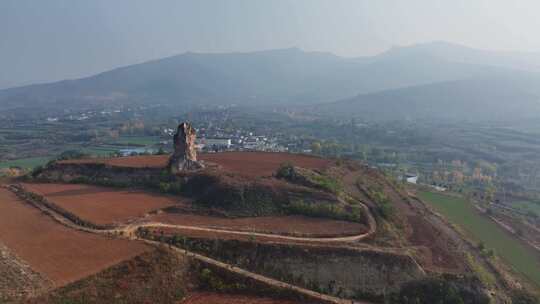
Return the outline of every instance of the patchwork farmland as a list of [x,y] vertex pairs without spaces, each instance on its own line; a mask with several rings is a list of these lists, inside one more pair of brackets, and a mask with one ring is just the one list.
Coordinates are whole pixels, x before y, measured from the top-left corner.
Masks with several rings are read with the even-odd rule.
[[[107,269],[118,267],[113,278],[106,271],[101,278],[91,277],[86,288],[68,287],[63,295],[78,298],[76,290],[87,294],[101,282],[118,282],[124,286],[145,286],[145,278],[124,280],[121,261],[135,266],[142,253],[154,252],[151,245],[181,255],[196,263],[182,269],[196,269],[193,274],[162,271],[153,256],[147,256],[148,271],[188,280],[194,288],[182,289],[181,294],[159,293],[175,299],[174,303],[287,303],[287,299],[275,299],[263,293],[253,296],[235,292],[225,295],[218,292],[234,285],[245,291],[247,277],[280,288],[297,288],[298,292],[326,303],[348,303],[341,299],[360,301],[385,298],[387,292],[397,296],[403,286],[424,280],[436,280],[441,275],[462,290],[472,290],[473,297],[484,298],[484,290],[505,288],[502,281],[460,280],[463,275],[474,270],[473,260],[469,260],[461,250],[466,243],[420,200],[409,196],[401,186],[374,169],[361,164],[286,153],[233,152],[205,154],[200,157],[209,165],[202,169],[176,174],[166,170],[167,157],[159,155],[99,159],[93,158],[53,162],[27,179],[15,179],[8,188],[16,195],[6,192],[2,212],[0,227],[1,242],[53,286],[62,286]],[[230,285],[220,278],[204,276],[207,271],[200,264],[218,266],[216,274],[237,282]],[[36,254],[36,247],[45,248],[46,254]],[[148,299],[154,290],[137,297]],[[7,231],[17,231],[17,237],[8,235]],[[476,253],[469,259],[477,259],[481,253]],[[115,298],[111,290],[106,297]],[[160,284],[149,282],[156,289]],[[116,185],[111,188],[96,185]],[[5,214],[17,214],[12,219]],[[120,296],[129,298],[129,292]]]
[[51,218],[40,211],[26,204],[6,189],[0,187],[0,241],[15,254],[24,261],[34,270],[53,282],[54,286],[62,286],[96,273],[120,262],[138,255],[151,248],[141,243],[130,242],[126,240],[112,239],[102,236],[77,231],[68,228],[56,222]]

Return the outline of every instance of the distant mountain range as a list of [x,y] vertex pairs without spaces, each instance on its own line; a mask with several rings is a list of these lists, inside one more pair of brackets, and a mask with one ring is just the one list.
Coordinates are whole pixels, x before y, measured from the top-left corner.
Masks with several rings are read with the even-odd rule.
[[365,121],[414,120],[479,121],[506,121],[523,119],[540,118],[540,76],[526,73],[516,73],[507,75],[498,75],[487,77],[473,78],[429,84],[360,95],[337,102],[308,107],[307,111],[315,114],[322,113],[327,116],[360,118]]
[[[539,84],[537,75],[540,71],[540,53],[497,52],[477,50],[457,45],[440,42],[393,48],[377,56],[356,58],[343,58],[329,53],[305,52],[296,48],[245,53],[215,54],[187,53],[167,58],[119,68],[86,78],[0,90],[0,106],[5,109],[22,108],[74,108],[116,104],[165,104],[183,107],[212,104],[269,105],[314,105],[312,109],[324,110],[340,115],[345,114],[359,116],[370,114],[388,118],[415,118],[443,113],[447,116],[459,116],[465,113],[461,109],[470,106],[474,108],[499,105],[504,108],[513,104],[527,107],[536,105]],[[404,112],[391,114],[376,108],[391,106]],[[472,117],[480,111],[470,111]],[[452,114],[448,107],[457,109]],[[418,112],[409,112],[413,108]]]
[[[496,121],[503,121],[536,118],[540,118],[540,53],[504,52],[482,51],[442,42],[437,42],[407,47],[394,48],[380,55],[360,60],[379,66],[382,62],[395,68],[405,62],[416,63],[418,68],[410,70],[413,74],[428,70],[424,65],[443,67],[442,62],[446,62],[448,69],[438,70],[438,80],[431,83],[415,85],[369,93],[363,93],[353,97],[330,103],[326,103],[302,108],[314,114],[321,114],[326,116],[353,117],[369,121],[407,120]],[[444,81],[444,77],[456,76],[458,71],[464,76]]]

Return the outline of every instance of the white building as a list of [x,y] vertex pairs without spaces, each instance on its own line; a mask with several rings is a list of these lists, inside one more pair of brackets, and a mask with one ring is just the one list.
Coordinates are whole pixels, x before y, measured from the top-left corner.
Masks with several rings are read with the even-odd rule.
[[201,148],[205,148],[209,149],[216,148],[230,148],[232,144],[232,140],[229,138],[200,138],[202,139],[198,139],[196,144]]
[[418,179],[418,175],[414,174],[406,174],[405,177],[406,182],[414,184],[417,184]]

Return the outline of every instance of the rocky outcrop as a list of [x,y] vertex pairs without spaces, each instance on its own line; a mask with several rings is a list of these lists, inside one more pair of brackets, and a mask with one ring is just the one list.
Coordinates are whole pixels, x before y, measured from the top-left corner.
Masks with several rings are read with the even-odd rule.
[[203,168],[202,163],[197,161],[197,155],[195,146],[196,134],[195,130],[188,122],[183,122],[178,127],[173,142],[174,151],[169,160],[169,170],[174,173],[190,170],[195,170]]

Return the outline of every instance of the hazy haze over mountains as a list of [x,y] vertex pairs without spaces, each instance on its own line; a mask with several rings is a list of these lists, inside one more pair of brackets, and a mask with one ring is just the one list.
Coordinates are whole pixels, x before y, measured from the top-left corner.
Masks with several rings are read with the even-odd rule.
[[529,50],[540,51],[540,38],[536,29],[540,28],[540,20],[537,16],[540,6],[538,0],[471,0],[437,1],[416,0],[400,1],[385,0],[371,1],[345,0],[283,0],[261,1],[239,0],[163,0],[158,2],[141,0],[104,0],[82,1],[50,0],[46,1],[4,0],[0,2],[0,89],[17,86],[84,77],[115,68],[192,51],[201,53],[225,53],[287,48],[295,46],[308,51],[324,51],[348,57],[372,56],[392,47],[439,40],[455,42],[481,49],[502,50]]
[[[470,65],[471,70],[478,69],[475,74],[452,81],[445,81],[361,95],[340,101],[315,107],[313,111],[348,117],[355,117],[367,120],[413,120],[417,119],[440,120],[470,120],[498,121],[535,118],[540,117],[540,53],[482,51],[442,42],[433,43],[393,49],[379,56],[397,62],[410,60],[415,61],[421,66],[433,58],[456,64],[453,68],[466,64]],[[444,74],[449,70],[440,70]]]
[[[316,108],[338,114],[345,114],[374,119],[385,118],[391,119],[436,117],[440,112],[444,117],[481,118],[504,118],[502,114],[488,113],[498,109],[505,113],[505,107],[512,106],[511,117],[520,117],[519,113],[525,111],[529,116],[536,115],[535,109],[539,94],[540,80],[538,75],[540,68],[540,53],[530,53],[482,51],[444,42],[434,42],[405,47],[393,48],[376,56],[368,57],[346,58],[323,52],[306,52],[296,48],[242,53],[212,54],[188,53],[116,69],[86,78],[16,88],[0,91],[0,102],[6,107],[35,107],[44,106],[75,107],[93,105],[130,104],[168,104],[182,106],[213,104],[272,105],[320,104],[346,99],[346,101]],[[386,115],[385,108],[393,108],[393,115]],[[416,113],[410,113],[407,109],[415,109]]]

